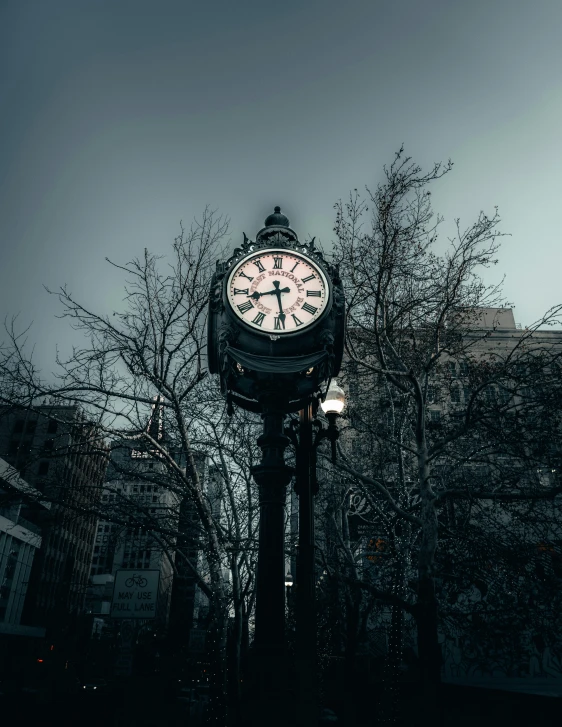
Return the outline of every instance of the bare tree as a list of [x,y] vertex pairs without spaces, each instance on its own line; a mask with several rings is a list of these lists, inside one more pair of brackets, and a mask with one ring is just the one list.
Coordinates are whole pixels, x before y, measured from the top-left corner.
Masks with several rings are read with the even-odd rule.
[[[195,463],[192,442],[198,418],[206,406],[216,407],[217,392],[206,381],[206,324],[209,282],[228,229],[228,221],[206,208],[200,222],[195,222],[187,232],[184,228],[173,243],[171,261],[163,270],[159,259],[145,250],[144,255],[125,265],[107,261],[126,276],[124,308],[109,315],[98,314],[88,308],[65,286],[56,292],[63,309],[62,316],[86,337],[86,344],[74,348],[69,358],[57,358],[57,369],[50,381],[42,377],[26,347],[27,334],[18,333],[14,322],[7,326],[8,339],[1,349],[0,366],[2,386],[1,402],[7,406],[33,407],[46,396],[54,403],[75,402],[81,404],[89,418],[108,439],[127,442],[159,463],[165,473],[166,487],[180,500],[187,497],[193,502],[208,574],[199,572],[196,563],[188,562],[195,578],[210,599],[212,617],[207,642],[212,645],[214,703],[223,710],[226,677],[225,658],[229,598],[223,572],[224,557],[229,546],[226,532],[215,516]],[[171,545],[177,534],[177,518],[152,524],[143,512],[137,520]],[[156,398],[164,413],[169,438],[161,437],[146,425]],[[130,508],[123,525],[129,525]]]
[[[351,367],[350,377],[360,388],[350,409],[354,419],[347,438],[357,453],[346,457],[345,446],[337,469],[349,476],[372,501],[373,510],[382,509],[378,522],[387,522],[387,532],[408,563],[415,557],[415,600],[406,593],[407,569],[402,568],[398,590],[404,608],[412,611],[416,622],[420,674],[427,709],[434,713],[441,661],[438,633],[438,601],[436,593],[436,556],[442,531],[441,512],[454,498],[481,499],[536,496],[536,486],[528,476],[540,457],[538,431],[533,418],[537,409],[522,397],[521,386],[539,378],[545,389],[560,395],[551,375],[560,355],[560,342],[540,333],[543,326],[557,324],[560,307],[551,310],[533,326],[508,340],[490,341],[501,321],[483,327],[481,317],[488,308],[500,314],[505,305],[499,285],[484,285],[480,273],[497,262],[499,216],[481,213],[475,223],[463,231],[457,219],[456,232],[442,256],[433,251],[442,219],[433,215],[428,187],[451,170],[451,163],[424,172],[399,150],[383,181],[364,201],[355,190],[346,204],[336,204],[336,254],[346,287],[348,306],[348,357]],[[490,477],[480,486],[467,475],[478,461],[497,462],[503,454],[518,472],[516,481],[502,474],[492,487]],[[459,367],[467,372],[466,386],[461,390]],[[555,415],[550,417],[551,432],[560,425]],[[553,496],[557,488],[553,487],[539,496]],[[370,230],[363,230],[369,210]],[[526,432],[524,447],[520,438]]]

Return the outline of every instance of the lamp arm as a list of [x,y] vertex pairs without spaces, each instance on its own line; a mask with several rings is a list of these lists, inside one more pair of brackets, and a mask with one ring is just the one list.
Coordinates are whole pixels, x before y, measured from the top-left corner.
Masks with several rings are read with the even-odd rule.
[[299,441],[296,430],[298,428],[298,424],[295,420],[291,420],[290,425],[285,427],[284,430],[285,435],[288,436],[292,444],[296,449],[299,445]]
[[321,421],[317,418],[312,421],[312,426],[316,428],[316,432],[314,436],[313,443],[312,445],[315,450],[323,440],[327,437],[326,431]]
[[338,414],[330,413],[326,415],[330,424],[325,428],[320,420],[316,419],[312,422],[313,426],[317,427],[317,431],[313,443],[313,448],[316,449],[322,440],[327,439],[331,442],[331,460],[334,464],[337,460],[337,456],[336,443],[340,435],[336,422]]

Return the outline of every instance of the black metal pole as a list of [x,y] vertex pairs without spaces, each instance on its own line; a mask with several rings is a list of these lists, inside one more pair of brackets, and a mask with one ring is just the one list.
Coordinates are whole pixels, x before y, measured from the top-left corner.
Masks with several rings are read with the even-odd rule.
[[285,650],[285,559],[284,546],[286,489],[293,475],[293,469],[284,463],[284,450],[291,441],[284,433],[285,414],[269,405],[264,405],[264,432],[257,440],[262,452],[262,462],[251,470],[259,489],[260,513],[258,560],[256,578],[256,604],[253,673],[254,691],[254,707],[250,718],[253,725],[286,725],[288,704],[287,693],[287,662]]
[[296,463],[297,467],[295,488],[299,499],[299,532],[296,581],[296,666],[298,690],[297,699],[297,726],[306,727],[315,724],[317,720],[316,647],[316,601],[314,507],[314,495],[316,491],[316,451],[313,445],[312,427],[313,407],[312,403],[300,412],[299,441],[296,451]]

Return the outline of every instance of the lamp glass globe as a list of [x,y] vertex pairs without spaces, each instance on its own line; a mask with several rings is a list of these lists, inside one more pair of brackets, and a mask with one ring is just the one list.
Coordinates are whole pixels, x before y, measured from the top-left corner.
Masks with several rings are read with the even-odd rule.
[[325,414],[341,414],[345,405],[345,392],[337,383],[335,377],[331,382],[325,397],[320,405]]

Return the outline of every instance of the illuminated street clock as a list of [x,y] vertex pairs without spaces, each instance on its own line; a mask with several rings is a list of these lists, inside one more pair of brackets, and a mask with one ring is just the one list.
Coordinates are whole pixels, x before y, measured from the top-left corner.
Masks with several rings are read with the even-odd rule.
[[317,263],[293,250],[271,248],[257,251],[236,264],[228,276],[226,289],[228,303],[236,317],[252,329],[270,334],[283,335],[301,332],[318,322],[328,308],[330,300],[330,289],[326,276]]
[[264,399],[274,390],[285,411],[298,411],[318,393],[320,386],[338,373],[341,364],[345,331],[345,310],[343,286],[337,267],[327,261],[312,239],[303,243],[290,227],[288,218],[276,207],[252,242],[244,234],[244,242],[224,261],[218,261],[210,286],[209,299],[207,362],[209,372],[220,376],[221,390],[230,403],[258,413]]

